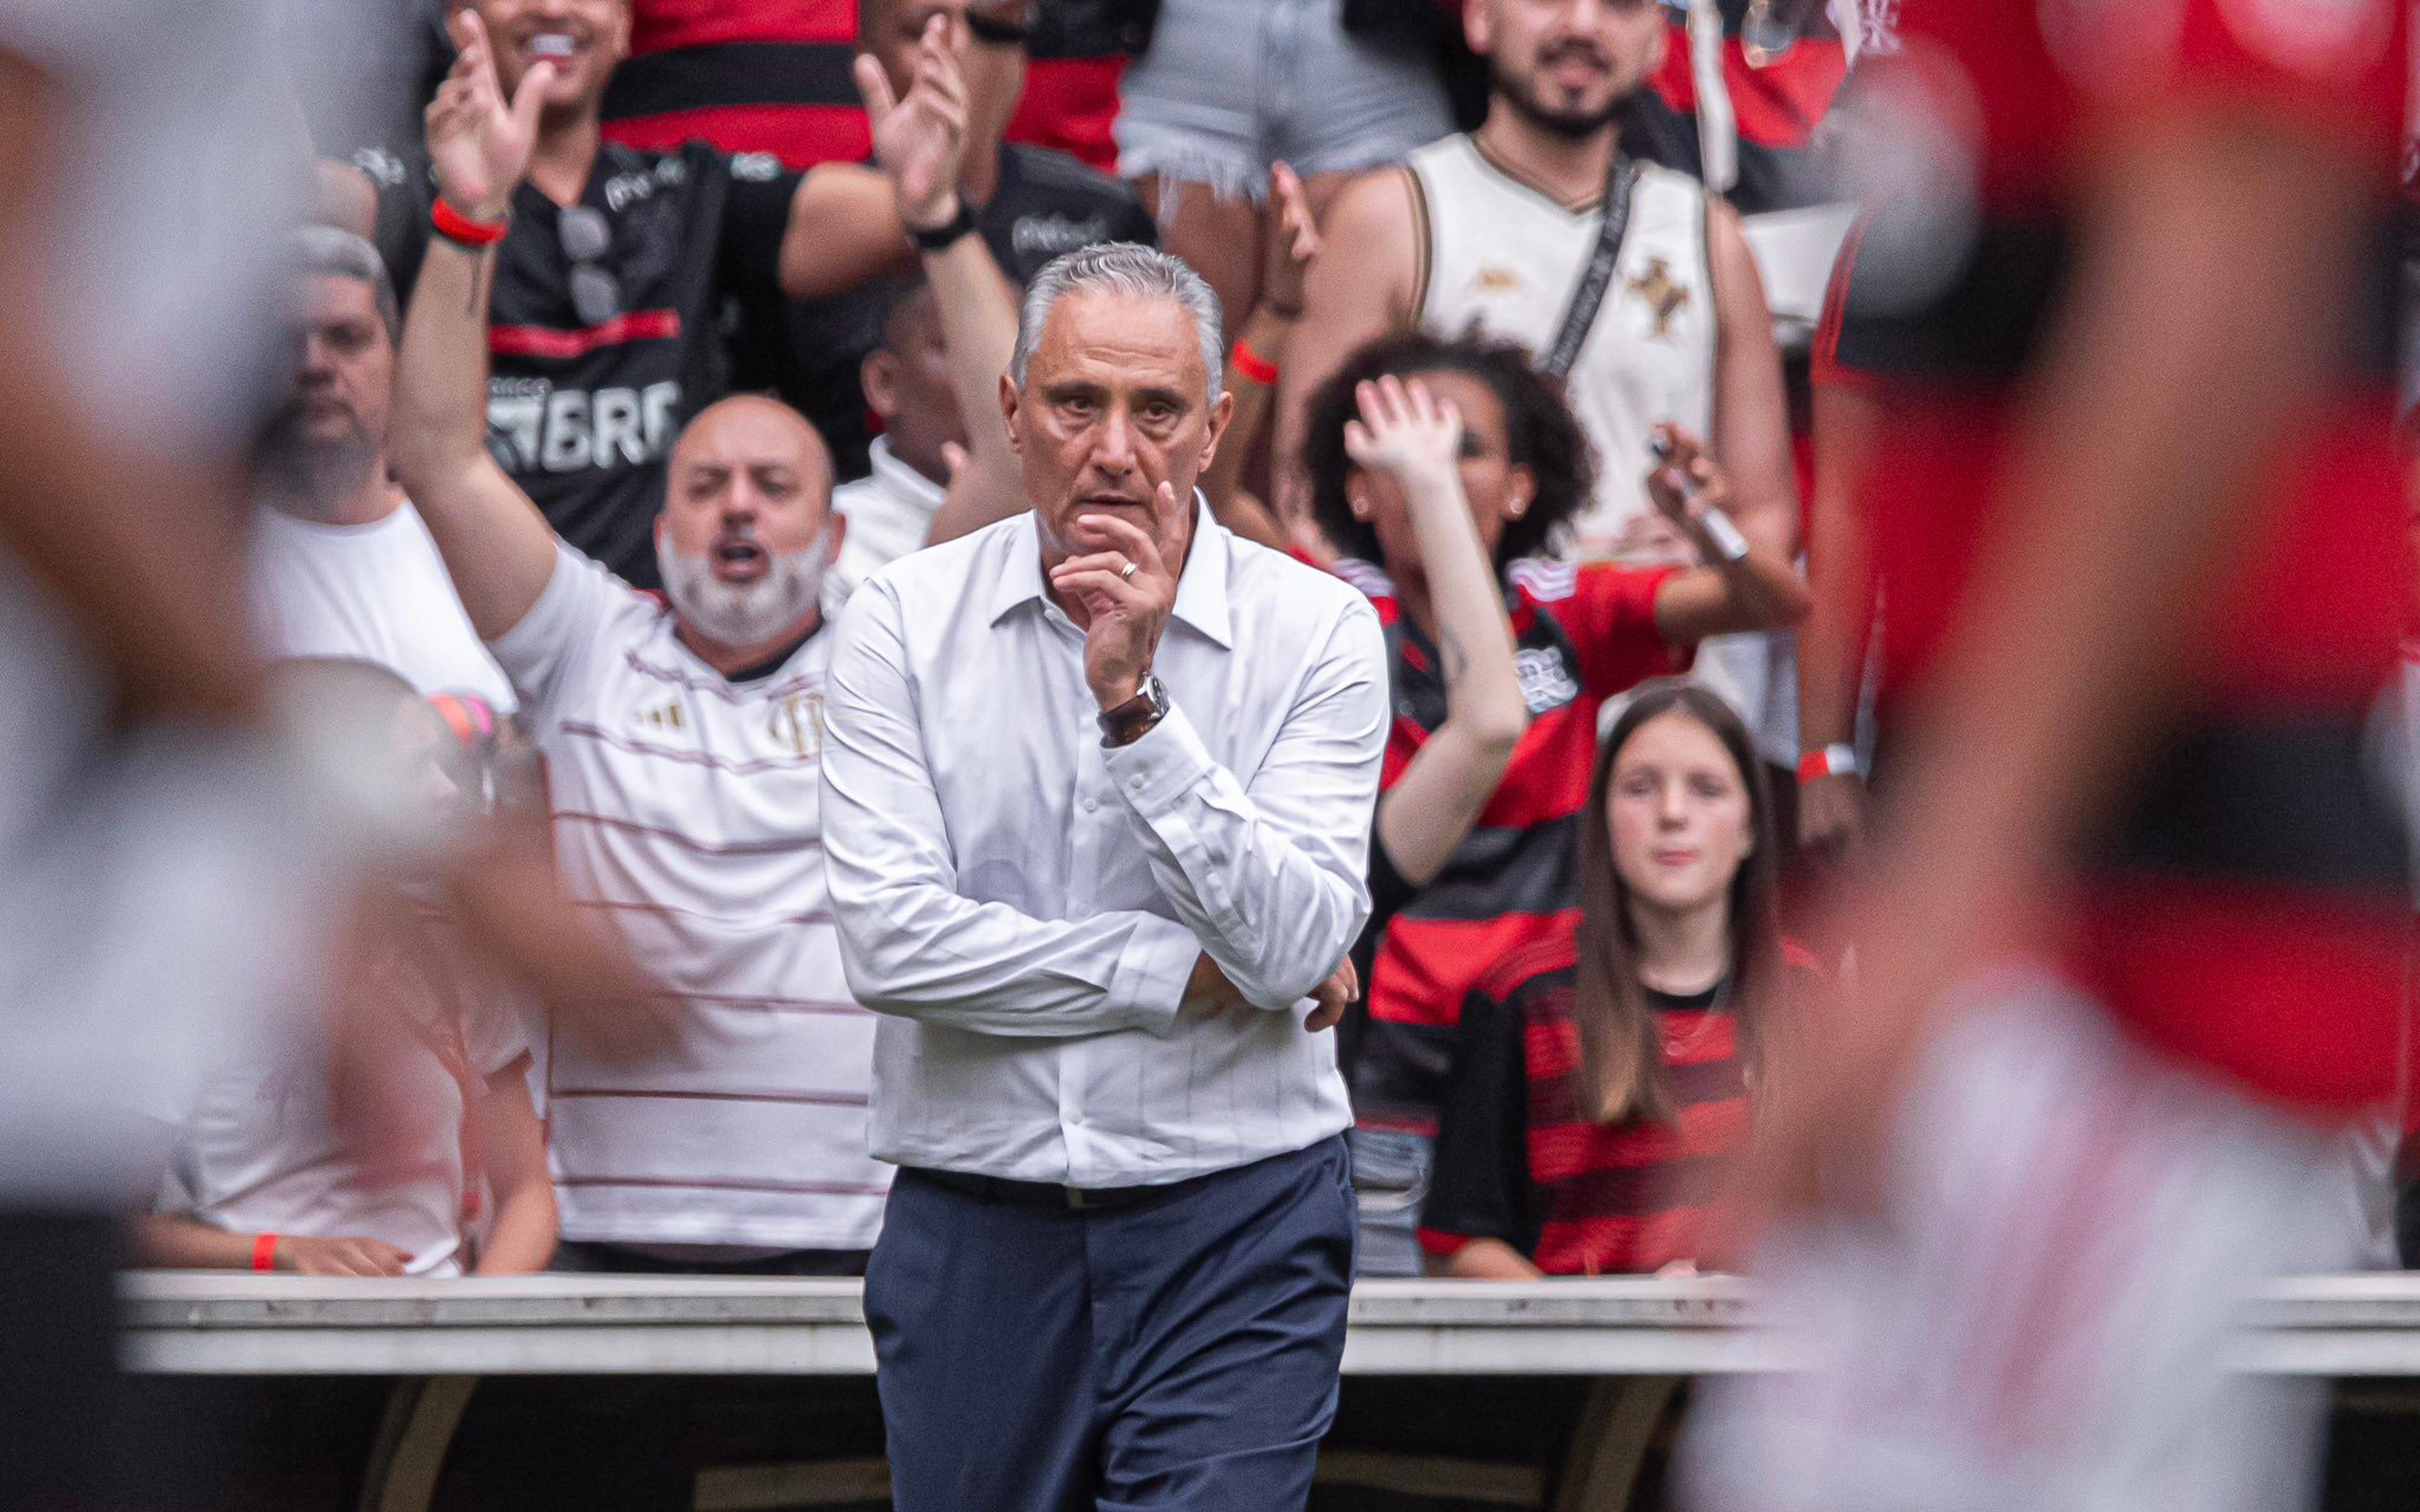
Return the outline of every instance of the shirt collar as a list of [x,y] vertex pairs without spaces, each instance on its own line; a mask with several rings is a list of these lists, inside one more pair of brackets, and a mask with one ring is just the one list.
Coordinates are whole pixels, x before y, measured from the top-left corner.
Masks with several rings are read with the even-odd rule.
[[[1227,532],[1213,517],[1205,496],[1197,488],[1192,542],[1179,582],[1172,616],[1223,648],[1233,648]],[[1030,509],[1016,517],[1006,546],[1010,556],[995,584],[988,609],[989,623],[996,624],[1021,604],[1046,598],[1034,517]]]
[[889,492],[920,507],[928,515],[937,513],[946,495],[945,489],[896,457],[885,437],[877,437],[872,441],[869,452],[870,470]]

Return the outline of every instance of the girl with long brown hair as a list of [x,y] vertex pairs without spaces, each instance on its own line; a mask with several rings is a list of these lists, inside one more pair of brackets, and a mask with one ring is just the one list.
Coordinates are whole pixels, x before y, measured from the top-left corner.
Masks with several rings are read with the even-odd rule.
[[1656,1271],[1693,1264],[1704,1255],[1707,1216],[1729,1162],[1745,1147],[1762,1046],[1810,963],[1778,934],[1773,802],[1747,731],[1720,698],[1677,678],[1643,683],[1603,741],[1577,839],[1577,923],[1499,960],[1465,999],[1420,1237],[1435,1273],[1490,1278]]

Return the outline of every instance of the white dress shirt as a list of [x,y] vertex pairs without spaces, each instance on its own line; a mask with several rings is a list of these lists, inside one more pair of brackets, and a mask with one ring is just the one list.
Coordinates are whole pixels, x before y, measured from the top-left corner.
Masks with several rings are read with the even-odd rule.
[[870,448],[871,475],[833,489],[832,508],[848,521],[842,549],[826,579],[822,601],[827,615],[835,619],[856,589],[876,571],[895,560],[925,548],[935,517],[945,501],[945,489],[896,457],[887,438],[875,438]]
[[[1374,610],[1348,585],[1220,529],[1197,500],[1194,540],[1154,666],[1174,707],[1154,730],[1124,748],[1104,749],[1083,669],[1084,635],[1047,597],[1031,513],[892,563],[862,586],[841,621],[828,687],[825,814],[830,889],[853,995],[879,1012],[871,1143],[877,1157],[905,1165],[1092,1188],[1165,1183],[1303,1149],[1351,1121],[1331,1033],[1304,1031],[1305,998],[1342,960],[1367,918],[1366,849],[1388,715],[1386,655]],[[1261,1011],[1245,1019],[1177,1011],[1190,973],[1205,952]]]

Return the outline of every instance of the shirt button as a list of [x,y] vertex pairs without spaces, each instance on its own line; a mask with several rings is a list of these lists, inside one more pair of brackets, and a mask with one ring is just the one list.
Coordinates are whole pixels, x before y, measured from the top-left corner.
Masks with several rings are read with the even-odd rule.
[[1128,779],[1128,786],[1130,790],[1140,791],[1144,785],[1144,778],[1140,775],[1135,775]]
[[1088,813],[1096,811],[1099,806],[1097,800],[1088,797],[1081,801],[1081,809]]

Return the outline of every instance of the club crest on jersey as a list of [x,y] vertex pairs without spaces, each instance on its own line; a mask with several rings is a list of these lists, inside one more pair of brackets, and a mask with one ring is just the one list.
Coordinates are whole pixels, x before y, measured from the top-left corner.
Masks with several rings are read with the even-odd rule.
[[824,698],[820,692],[792,691],[771,702],[768,727],[773,739],[799,758],[820,757],[824,732]]
[[1671,320],[1691,304],[1693,296],[1689,288],[1673,281],[1669,265],[1663,256],[1650,258],[1646,271],[1626,281],[1625,289],[1644,301],[1654,317],[1652,338],[1669,342],[1673,339]]
[[1527,708],[1533,717],[1574,702],[1580,690],[1559,647],[1517,649],[1515,655],[1516,672]]

